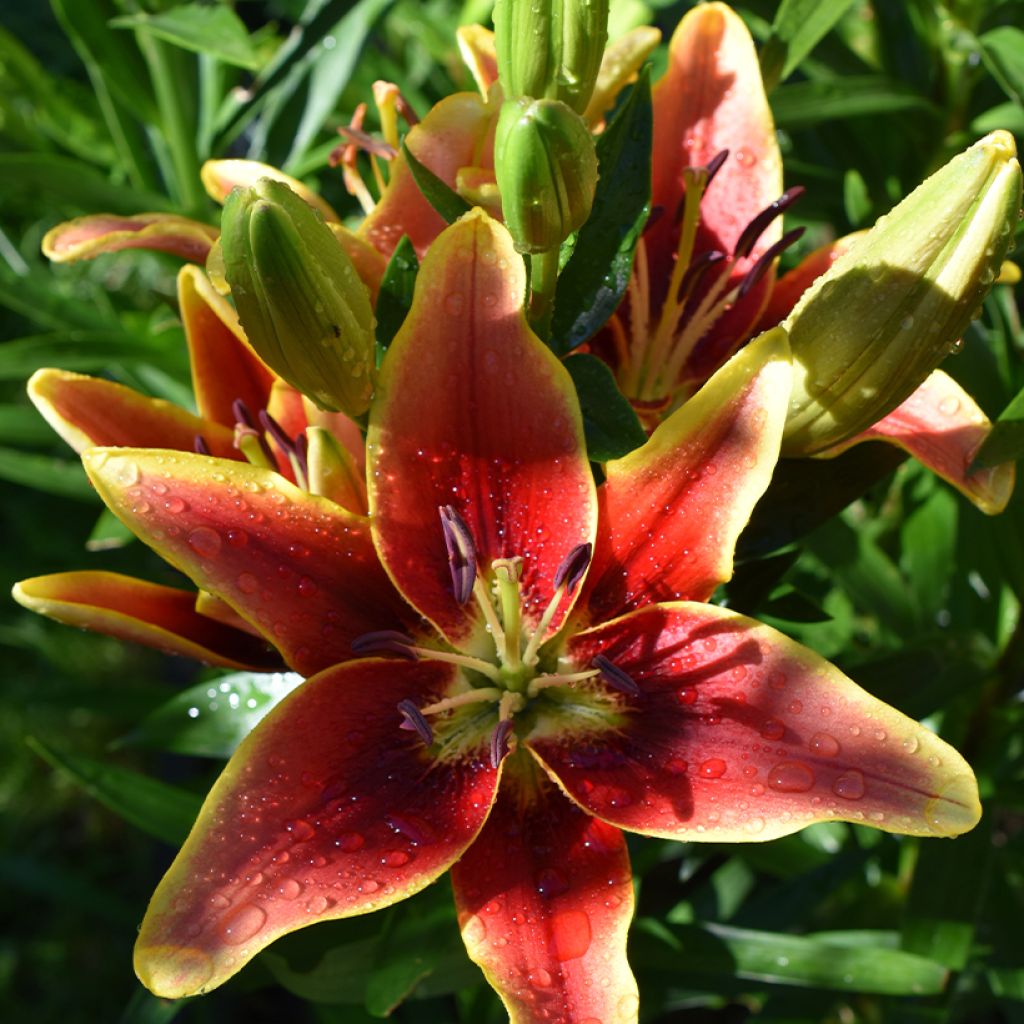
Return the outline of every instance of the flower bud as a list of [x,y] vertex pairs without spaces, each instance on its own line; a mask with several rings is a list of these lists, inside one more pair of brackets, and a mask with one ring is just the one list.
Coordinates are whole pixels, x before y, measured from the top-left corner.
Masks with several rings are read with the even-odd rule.
[[995,279],[1010,244],[1021,201],[1021,172],[1011,134],[997,130],[948,162],[883,218],[807,290],[783,324],[789,333],[794,363],[794,382],[782,453],[791,456],[817,453],[855,436],[901,404],[956,345]]
[[579,114],[586,109],[600,68],[606,42],[609,0],[497,0],[494,12],[495,36],[500,81],[507,98],[531,97],[561,100]]
[[277,374],[313,400],[321,408],[356,416],[367,410],[372,392],[374,357],[374,320],[369,294],[343,247],[319,214],[282,182],[263,177],[254,186],[236,188],[230,195],[223,211],[221,244],[224,270],[240,319],[252,347]]
[[598,173],[594,142],[582,118],[562,102],[547,99],[531,101],[525,98],[505,102],[500,113],[495,140],[495,170],[505,222],[519,252],[537,253],[552,250],[585,222],[592,206]]

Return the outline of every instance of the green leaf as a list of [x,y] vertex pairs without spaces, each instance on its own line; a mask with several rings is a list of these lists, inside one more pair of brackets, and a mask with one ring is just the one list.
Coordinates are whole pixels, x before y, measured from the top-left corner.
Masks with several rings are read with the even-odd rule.
[[[928,959],[892,948],[892,933],[838,932],[806,937],[736,928],[717,924],[665,927],[643,918],[637,922],[634,959],[653,972],[668,972],[678,977],[695,979],[704,988],[724,976],[778,984],[843,991],[895,995],[933,995],[943,992],[948,974],[943,966]],[[873,939],[875,946],[864,944]]]
[[54,440],[53,430],[32,405],[0,405],[0,436],[7,442],[20,445],[48,445]]
[[86,372],[106,369],[119,362],[126,365],[162,363],[175,366],[175,356],[140,343],[137,338],[111,331],[72,331],[27,337],[7,342],[0,346],[0,380],[23,380],[40,368],[54,366],[73,371]]
[[995,79],[1006,94],[1019,105],[1024,105],[1024,31],[1011,25],[1003,25],[984,33],[980,38],[985,63]]
[[929,616],[934,616],[944,605],[948,595],[950,581],[956,570],[956,548],[958,509],[957,500],[947,488],[937,487],[928,499],[905,519],[901,529],[901,566],[910,584],[919,607]]
[[403,141],[402,151],[420,191],[436,211],[449,225],[471,209],[470,204],[414,157]]
[[153,995],[138,985],[116,1024],[170,1024],[184,1008],[184,1000],[166,1000]]
[[219,3],[211,6],[197,3],[187,3],[156,14],[139,14],[115,18],[110,23],[112,27],[139,29],[182,48],[211,56],[226,63],[254,71],[260,63],[244,24],[230,7]]
[[92,502],[99,500],[83,470],[80,463],[7,448],[0,448],[0,478],[55,495]]
[[791,588],[788,588],[761,605],[758,611],[758,615],[786,622],[799,623],[809,623],[829,621],[832,617],[818,605],[806,596]]
[[29,737],[25,741],[35,752],[52,766],[72,779],[88,793],[115,813],[143,831],[172,845],[177,845],[185,839],[199,811],[201,798],[197,795],[140,774],[132,770],[80,755],[57,751],[37,738]]
[[93,552],[119,549],[135,541],[135,536],[109,509],[104,508],[97,519],[85,544],[87,550]]
[[558,279],[550,343],[555,351],[562,355],[591,338],[615,311],[628,285],[635,251],[649,212],[651,171],[650,160],[652,127],[649,68],[645,68],[630,94],[596,143],[599,177],[591,214],[579,232],[573,252]]
[[785,80],[850,8],[855,0],[781,0],[772,24],[771,33],[760,54],[760,62],[766,90],[771,91],[778,82]]
[[852,226],[857,227],[867,222],[870,218],[872,207],[871,201],[867,186],[861,175],[856,169],[852,168],[845,173],[843,184],[843,199],[846,216]]
[[937,108],[920,95],[898,82],[881,76],[848,76],[827,80],[799,82],[779,87],[771,94],[770,102],[777,127],[792,130],[841,119],[913,111],[939,117]]
[[581,407],[589,458],[599,463],[624,456],[646,442],[646,434],[634,410],[619,388],[609,367],[599,359],[589,354],[576,354],[565,359],[564,364],[575,384]]
[[292,673],[270,673],[238,672],[200,683],[177,694],[150,714],[130,733],[118,741],[118,746],[140,746],[191,755],[227,759],[264,716],[302,681],[302,677]]
[[991,431],[975,455],[971,468],[985,468],[1024,457],[1024,389],[1022,389],[1005,408],[993,425]]
[[378,348],[378,359],[387,350],[410,310],[419,263],[413,246],[407,235],[403,235],[392,255],[381,282],[376,308],[376,340]]

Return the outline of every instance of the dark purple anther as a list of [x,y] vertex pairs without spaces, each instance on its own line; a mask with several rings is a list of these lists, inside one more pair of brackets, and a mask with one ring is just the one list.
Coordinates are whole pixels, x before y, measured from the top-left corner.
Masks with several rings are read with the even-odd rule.
[[707,163],[706,167],[707,177],[705,185],[705,190],[709,186],[728,157],[730,150],[724,149],[719,152]]
[[564,584],[568,594],[572,594],[585,573],[591,561],[593,548],[591,543],[587,542],[574,547],[563,560],[557,569],[554,578],[554,586],[556,590]]
[[752,219],[742,232],[734,248],[734,257],[738,259],[749,255],[757,241],[770,223],[774,220],[804,194],[805,190],[803,186],[795,186],[785,192]]
[[232,412],[237,423],[245,426],[256,431],[256,423],[246,403],[240,399],[235,399],[232,403]]
[[287,455],[294,454],[295,448],[294,443],[284,430],[280,424],[266,409],[261,409],[258,415],[260,424],[263,429]]
[[400,631],[392,630],[379,630],[365,633],[357,637],[352,641],[350,646],[353,653],[359,656],[378,653],[393,653],[406,660],[415,661],[418,657],[410,648],[414,643],[413,639]]
[[197,434],[194,438],[193,445],[195,453],[206,456],[210,456],[211,452],[207,442],[203,436]]
[[499,722],[492,734],[490,744],[490,758],[491,766],[496,769],[499,765],[508,751],[509,737],[513,727],[513,722],[510,718]]
[[428,721],[413,701],[407,699],[398,703],[397,708],[403,719],[400,728],[416,732],[426,746],[430,746],[433,742],[433,731]]
[[738,289],[737,298],[743,298],[758,282],[764,275],[775,258],[804,234],[805,228],[801,226],[792,230],[784,235],[780,240],[767,249],[763,255],[758,259],[745,276]]
[[631,696],[642,696],[643,692],[631,676],[617,666],[604,655],[597,655],[592,660],[591,664],[599,671],[601,679],[614,689]]
[[704,275],[709,268],[725,259],[725,254],[717,250],[709,250],[695,256],[681,278],[675,301],[680,303]]
[[308,480],[308,456],[309,444],[307,435],[303,432],[296,436],[294,444],[294,453],[303,476]]
[[450,504],[439,508],[455,599],[459,605],[465,604],[471,597],[476,576],[477,559],[475,545],[467,525]]

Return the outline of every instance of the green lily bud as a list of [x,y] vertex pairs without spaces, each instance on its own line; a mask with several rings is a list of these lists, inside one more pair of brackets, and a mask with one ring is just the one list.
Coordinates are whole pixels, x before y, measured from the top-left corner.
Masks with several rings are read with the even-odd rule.
[[546,252],[555,248],[586,221],[592,205],[598,175],[597,160],[593,139],[581,117],[559,100],[531,100],[523,98],[504,102],[500,113],[495,139],[495,174],[501,197],[503,217],[518,251],[530,253]]
[[323,218],[285,184],[265,177],[253,186],[233,189],[223,209],[221,243],[224,271],[241,322],[254,349],[275,372],[323,408],[356,416],[367,410],[373,390],[374,320],[369,294],[351,260]]
[[853,437],[900,405],[957,344],[992,284],[1009,247],[1021,203],[1021,172],[1011,134],[997,130],[951,160],[880,220],[805,293],[783,325],[789,333],[794,363],[794,382],[782,450],[788,456],[818,453]]
[[500,82],[507,98],[529,97],[559,99],[580,114],[586,109],[600,68],[607,37],[609,0],[497,0],[494,11],[495,38]]

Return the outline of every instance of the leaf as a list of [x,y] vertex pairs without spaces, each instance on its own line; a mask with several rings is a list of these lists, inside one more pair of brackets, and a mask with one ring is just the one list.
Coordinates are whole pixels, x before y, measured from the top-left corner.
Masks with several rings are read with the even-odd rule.
[[0,406],[0,435],[6,442],[22,445],[45,445],[51,443],[54,437],[53,430],[33,406],[5,404]]
[[956,548],[958,509],[957,500],[949,490],[937,487],[927,500],[907,517],[901,526],[901,564],[919,606],[926,615],[933,616],[943,608],[948,595],[950,581],[956,569]]
[[403,142],[402,151],[420,191],[436,211],[449,225],[471,209],[468,203],[415,157]]
[[91,552],[114,550],[121,548],[135,541],[135,535],[108,509],[104,507],[96,521],[90,534],[85,543],[86,549]]
[[993,425],[991,431],[975,455],[972,464],[972,469],[989,467],[1024,457],[1024,388],[1007,405]]
[[761,51],[760,60],[766,91],[771,91],[778,82],[785,80],[850,8],[855,0],[830,0],[826,3],[816,0],[782,0],[776,12],[769,37]]
[[385,352],[404,321],[411,307],[415,283],[419,265],[415,250],[408,236],[403,235],[392,255],[381,282],[376,308],[376,339],[379,357]]
[[170,1024],[184,1008],[184,1000],[166,1000],[153,995],[138,985],[116,1024]]
[[[716,924],[664,927],[642,917],[635,928],[637,953],[633,957],[652,971],[666,971],[678,977],[696,978],[700,986],[715,985],[715,978],[734,977],[777,984],[843,991],[895,995],[934,995],[944,991],[948,973],[943,966],[928,959],[892,948],[892,933],[831,932],[821,936],[802,937],[766,931],[762,932]],[[876,946],[864,945],[873,940]]]
[[259,66],[259,60],[245,25],[230,7],[223,4],[208,5],[190,2],[156,14],[139,14],[115,18],[110,23],[111,27],[139,29],[182,48],[210,56],[232,65],[252,70]]
[[35,737],[28,737],[25,743],[49,764],[72,779],[88,793],[113,812],[143,831],[172,845],[177,845],[185,839],[199,810],[201,798],[197,795],[148,777],[126,768],[98,761],[81,755],[59,752]]
[[572,254],[558,278],[550,344],[561,355],[591,338],[616,310],[627,287],[632,269],[635,249],[650,211],[651,153],[652,124],[649,68],[644,70],[630,94],[596,144],[600,175],[590,216],[579,232]]
[[83,470],[80,463],[7,448],[0,448],[0,478],[55,495],[92,502],[99,500]]
[[634,410],[619,388],[609,367],[599,359],[589,354],[576,354],[565,359],[564,364],[575,384],[580,402],[589,457],[593,461],[602,462],[621,457],[643,444],[647,436]]
[[190,755],[227,759],[264,716],[302,681],[302,677],[292,673],[271,673],[237,672],[195,685],[177,694],[150,714],[130,733],[118,741],[118,746],[140,746]]
[[897,81],[880,76],[847,76],[828,80],[799,82],[779,87],[770,95],[770,103],[777,127],[790,130],[804,128],[824,122],[857,117],[913,111],[939,116],[937,108],[920,95]]
[[0,345],[0,380],[23,380],[40,368],[54,366],[77,372],[100,371],[118,363],[127,365],[160,363],[173,366],[177,361],[173,353],[166,353],[141,343],[137,338],[111,331],[81,331],[77,330],[17,339]]
[[799,623],[812,623],[829,621],[831,616],[806,596],[791,588],[787,588],[781,593],[761,605],[759,609],[759,617],[770,617],[784,622]]
[[983,56],[986,64],[992,75],[1005,93],[1019,105],[1024,105],[1024,31],[1011,25],[1003,25],[984,33],[980,38]]

